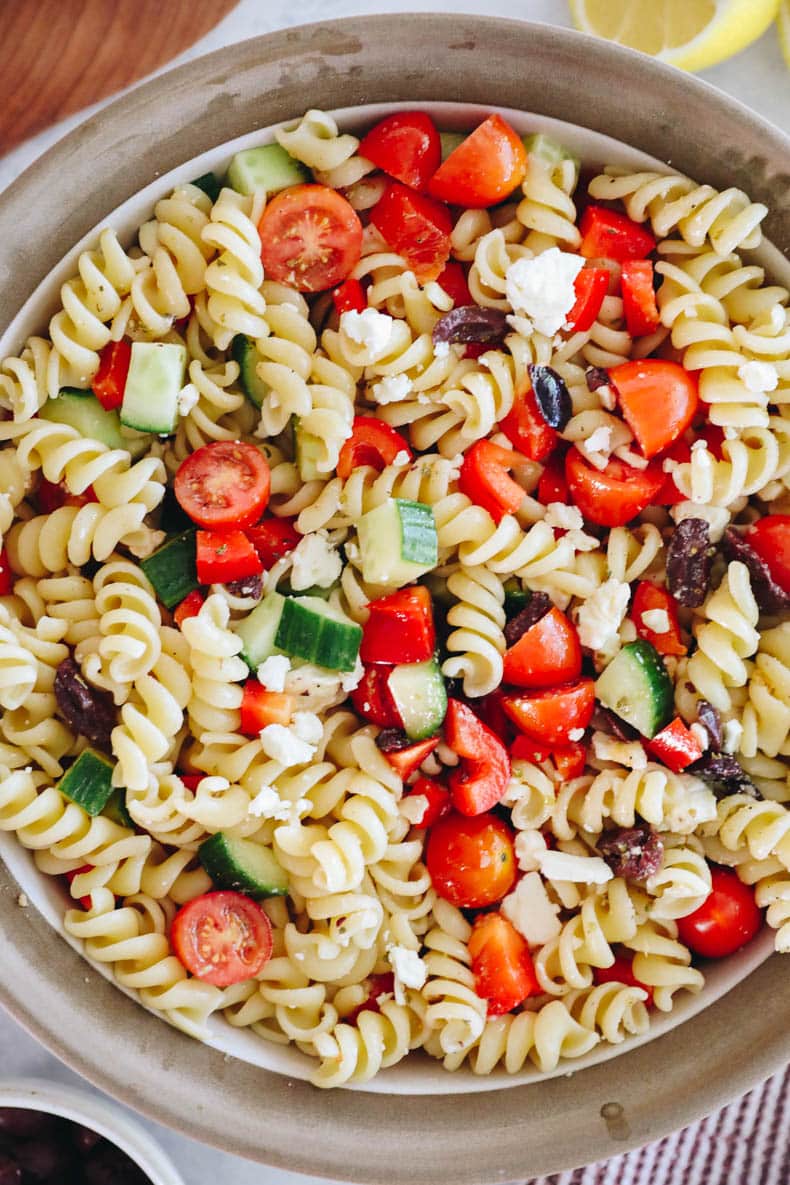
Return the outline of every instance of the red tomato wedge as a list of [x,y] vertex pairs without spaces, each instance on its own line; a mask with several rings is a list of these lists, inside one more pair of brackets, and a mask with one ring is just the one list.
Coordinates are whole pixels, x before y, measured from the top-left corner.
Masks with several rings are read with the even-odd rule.
[[653,991],[652,987],[643,983],[636,978],[632,970],[633,956],[621,954],[616,956],[613,964],[605,968],[594,968],[594,983],[599,984],[614,982],[640,988],[647,993],[646,1005],[650,1007],[653,1002]]
[[97,399],[106,410],[118,409],[122,404],[126,381],[131,361],[131,343],[123,339],[116,342],[110,342],[101,350],[99,368],[91,383],[91,387]]
[[337,476],[343,479],[348,478],[354,469],[361,466],[369,466],[379,471],[394,463],[396,457],[403,453],[408,461],[413,460],[413,453],[407,441],[392,426],[372,416],[355,416],[352,433],[340,450],[337,468]]
[[503,682],[518,687],[540,689],[554,687],[558,684],[576,681],[581,674],[582,652],[576,628],[558,608],[553,608],[526,631],[505,653],[504,659]]
[[453,299],[454,308],[464,307],[474,303],[468,285],[465,271],[462,265],[454,260],[449,260],[435,282]]
[[565,468],[570,498],[590,522],[609,527],[624,525],[655,501],[664,484],[665,476],[659,464],[650,465],[644,470],[637,469],[616,458],[612,458],[604,470],[600,471],[586,462],[577,448],[573,447],[567,452]]
[[713,866],[711,870],[712,891],[703,904],[692,913],[677,920],[679,938],[692,952],[704,958],[721,958],[733,954],[753,938],[762,926],[763,916],[756,903],[754,889],[741,882],[733,870]]
[[673,721],[644,744],[647,751],[674,772],[679,773],[702,757],[703,749],[696,737],[678,716]]
[[593,259],[604,257],[622,262],[631,259],[643,259],[655,249],[656,241],[652,234],[643,226],[633,221],[623,214],[592,204],[587,206],[580,220],[579,227],[582,237],[580,253],[584,258]]
[[384,756],[400,777],[404,781],[419,768],[439,743],[440,738],[438,734],[436,736],[411,744],[404,748],[385,751]]
[[786,593],[790,594],[790,515],[784,514],[767,515],[752,525],[745,534],[746,541],[767,565],[773,579]]
[[531,995],[540,994],[542,990],[537,979],[527,942],[504,915],[497,911],[477,917],[468,944],[477,994],[488,1000],[488,1014],[492,1016],[505,1014],[515,1008]]
[[[664,588],[649,581],[640,581],[635,592],[630,613],[639,637],[651,643],[661,655],[681,657],[687,653],[687,648],[683,642],[678,617],[678,606],[674,597]],[[657,609],[666,612],[668,624],[668,630],[658,632],[649,628],[643,620],[643,613]]]
[[263,728],[274,723],[284,725],[290,724],[295,704],[295,698],[289,694],[270,691],[255,679],[248,679],[245,684],[240,711],[240,730],[245,736],[256,737]]
[[449,782],[455,808],[463,815],[476,815],[489,810],[500,801],[506,789],[510,774],[510,762],[507,750],[500,739],[481,721],[469,707],[452,697],[448,702],[447,714],[444,723],[445,742],[462,760],[450,775]]
[[196,978],[219,987],[225,987],[256,977],[270,957],[273,948],[271,923],[263,908],[250,898],[238,892],[227,890],[206,893],[190,901],[175,914],[171,929],[171,940],[175,954],[184,967]]
[[253,544],[242,530],[211,531],[201,530],[197,531],[196,548],[196,561],[198,581],[202,584],[227,583],[260,574],[263,570],[263,565]]
[[487,510],[497,524],[507,515],[513,514],[519,509],[525,497],[525,490],[509,475],[508,470],[522,459],[519,454],[484,439],[476,441],[464,454],[459,480],[459,488],[471,501]]
[[401,255],[420,283],[438,279],[450,257],[452,220],[448,207],[397,182],[391,182],[379,201],[370,211],[370,220],[393,251]]
[[433,825],[429,833],[425,859],[434,887],[439,895],[459,908],[481,908],[501,900],[511,890],[516,878],[516,864],[513,843],[516,835],[509,825],[497,816],[487,813],[470,818],[454,812]]
[[350,694],[351,701],[358,714],[364,719],[385,728],[402,728],[403,722],[387,682],[393,667],[377,666],[368,666],[359,684]]
[[539,410],[537,399],[531,387],[525,391],[516,394],[512,408],[499,424],[500,429],[518,452],[532,461],[544,461],[553,451],[557,445],[559,438],[557,431],[549,426]]
[[200,590],[195,589],[187,595],[184,599],[176,608],[173,615],[176,625],[180,628],[186,619],[197,616],[206,599]]
[[555,456],[550,458],[545,466],[540,478],[537,490],[537,499],[544,505],[548,505],[553,502],[570,503],[569,485],[565,475],[565,462],[563,456]]
[[333,290],[332,297],[335,308],[339,316],[348,311],[363,312],[368,306],[367,297],[360,281],[354,278],[349,278]]
[[385,118],[374,126],[363,139],[358,149],[359,155],[369,160],[385,173],[406,185],[421,192],[426,190],[429,181],[441,162],[441,142],[438,130],[428,114],[420,111],[398,112]]
[[359,259],[362,245],[362,226],[358,216],[346,199],[332,188],[316,184],[304,184],[285,190],[273,197],[266,206],[258,226],[261,243],[261,257],[267,277],[303,292],[319,292],[337,285],[346,278]]
[[654,277],[654,267],[650,260],[628,260],[622,263],[621,278],[621,290],[627,330],[630,336],[637,337],[653,333],[659,327],[660,318],[653,281]]
[[562,780],[568,781],[581,776],[584,772],[587,761],[587,748],[582,742],[572,742],[567,745],[553,749],[551,755],[558,772]]
[[360,657],[364,663],[383,663],[392,665],[424,662],[430,659],[434,652],[436,640],[431,597],[428,589],[422,586],[412,586],[368,603],[369,617],[363,628]]
[[450,814],[452,807],[452,802],[450,794],[446,787],[435,781],[426,777],[420,777],[404,797],[420,797],[425,799],[426,803],[420,818],[415,821],[414,825],[421,828],[430,828],[441,819]]
[[253,527],[246,528],[245,532],[255,548],[262,562],[264,569],[268,571],[280,559],[291,552],[298,544],[302,537],[294,528],[292,520],[285,518],[272,518],[261,522]]
[[177,501],[189,517],[200,526],[217,529],[243,528],[254,525],[261,516],[268,502],[270,490],[270,471],[266,459],[256,447],[244,442],[211,442],[198,449],[183,461],[175,476],[174,489]]
[[591,720],[595,704],[593,679],[585,678],[573,684],[564,685],[522,696],[506,695],[502,698],[504,710],[520,729],[533,739],[551,746],[568,744],[568,732],[578,729],[586,729]]
[[697,411],[699,401],[696,377],[677,363],[666,360],[649,358],[625,363],[609,371],[624,418],[634,434],[644,456],[650,459],[674,443],[690,425]]
[[576,301],[567,315],[566,324],[569,332],[584,332],[591,329],[601,309],[602,303],[608,292],[610,274],[608,270],[603,268],[583,268],[578,274],[574,282]]
[[523,180],[526,174],[527,152],[521,139],[499,114],[492,114],[455,148],[437,170],[429,184],[429,192],[435,197],[454,205],[476,208],[492,206],[506,198]]

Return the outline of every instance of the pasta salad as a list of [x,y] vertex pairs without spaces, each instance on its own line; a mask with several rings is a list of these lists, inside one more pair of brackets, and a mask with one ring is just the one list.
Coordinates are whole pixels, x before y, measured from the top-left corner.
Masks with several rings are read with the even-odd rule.
[[426,111],[394,112],[359,140],[314,110],[270,144],[237,152],[223,178],[207,174],[161,198],[129,249],[107,227],[81,256],[47,330],[0,364],[0,821],[70,897],[63,928],[128,991],[190,1035],[206,1039],[211,1015],[312,1056],[317,1087],[364,1081],[420,1048],[450,1069],[541,1071],[648,1031],[652,1014],[703,988],[705,960],[730,956],[769,924],[779,951],[790,951],[790,295],[752,261],[766,207],[678,175],[610,168],[588,176],[564,145],[541,133],[522,138],[496,113],[469,133],[441,132]]

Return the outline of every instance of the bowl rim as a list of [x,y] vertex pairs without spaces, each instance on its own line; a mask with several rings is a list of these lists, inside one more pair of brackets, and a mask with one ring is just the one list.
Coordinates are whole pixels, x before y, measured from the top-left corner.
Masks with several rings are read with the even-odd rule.
[[[786,1063],[790,1038],[767,1017],[768,1010],[749,1008],[755,992],[790,1004],[790,984],[773,957],[698,1017],[640,1049],[571,1077],[474,1095],[474,1116],[452,1096],[431,1096],[430,1115],[420,1096],[361,1095],[346,1091],[320,1096],[309,1085],[258,1070],[251,1076],[147,1014],[97,975],[64,943],[51,943],[51,928],[30,910],[14,910],[20,887],[0,867],[0,901],[14,939],[0,985],[0,998],[18,1020],[59,1057],[118,1099],[192,1137],[285,1169],[366,1182],[474,1182],[553,1172],[623,1152],[705,1115]],[[344,98],[327,106],[403,98],[408,82],[413,98],[477,101],[483,106],[517,106],[587,126],[632,144],[612,126],[625,118],[609,107],[606,125],[596,105],[568,95],[560,109],[530,80],[532,100],[503,92],[501,79],[480,67],[474,80],[459,63],[476,52],[533,54],[536,78],[557,64],[593,60],[615,93],[620,79],[664,95],[661,119],[636,146],[666,160],[655,146],[680,117],[699,107],[727,124],[732,159],[705,168],[705,179],[752,177],[751,189],[775,203],[772,238],[790,250],[790,205],[785,195],[790,167],[790,143],[781,131],[708,85],[636,53],[554,26],[489,17],[399,13],[346,19],[286,29],[215,51],[141,85],[86,121],[30,166],[0,197],[0,227],[9,263],[0,262],[0,315],[14,313],[51,266],[98,221],[96,210],[111,210],[161,172],[176,167],[210,145],[302,113],[291,93],[311,82]],[[151,142],[159,107],[175,102],[192,113],[182,133]],[[698,1092],[681,1069],[691,1035],[709,1055],[708,1073]],[[394,70],[392,46],[432,48],[424,73]],[[59,182],[62,174],[89,178],[86,201],[64,212]],[[264,118],[256,117],[245,94],[253,79],[269,79]],[[494,1137],[499,1159],[493,1169],[489,1152],[474,1157],[468,1136]],[[664,1081],[660,1108],[649,1095],[650,1065],[660,1057]],[[628,1100],[616,1124],[603,1122],[598,1103],[615,1101],[613,1094]],[[705,146],[694,128],[672,157],[690,159]],[[16,242],[13,232],[30,224],[49,233],[45,243]],[[221,1113],[225,1105],[239,1108],[243,1116],[230,1143]],[[738,1042],[738,1059],[715,1045],[722,1030]],[[531,1120],[540,1147],[524,1147],[525,1116]],[[262,1086],[269,1113],[261,1115],[250,1095]],[[438,68],[451,54],[458,77],[448,81]],[[597,1099],[591,1106],[576,1098],[581,1081]],[[299,1140],[305,1116],[313,1123],[312,1141]],[[380,78],[358,60],[361,53],[378,62]],[[403,1127],[415,1136],[407,1144],[395,1138]],[[212,133],[213,118],[224,121],[225,133]],[[178,1062],[190,1064],[190,1076],[178,1077]],[[113,152],[121,149],[120,168],[113,167]],[[211,119],[198,100],[202,88]],[[62,984],[52,1001],[51,982]],[[98,1040],[85,1039],[91,1024]],[[465,1111],[463,1126],[452,1110]]]

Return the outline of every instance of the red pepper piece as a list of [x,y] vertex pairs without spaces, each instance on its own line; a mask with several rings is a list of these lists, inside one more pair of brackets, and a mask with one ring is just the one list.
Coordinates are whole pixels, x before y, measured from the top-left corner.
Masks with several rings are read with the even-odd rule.
[[14,575],[11,567],[10,560],[7,549],[4,546],[0,551],[0,596],[10,595],[13,591]]
[[131,360],[132,347],[129,341],[123,339],[116,342],[109,342],[101,351],[99,368],[91,383],[92,390],[98,400],[106,410],[114,410],[121,406]]
[[422,586],[412,586],[368,603],[369,617],[363,628],[360,656],[364,663],[382,663],[392,665],[423,662],[429,660],[434,652],[436,640],[431,597],[428,589]]
[[[465,270],[458,261],[449,260],[435,282],[451,297],[455,308],[464,307],[474,303],[469,289]],[[485,343],[469,343],[482,346]]]
[[[660,654],[667,656],[684,656],[687,652],[687,647],[683,644],[678,615],[678,606],[676,600],[668,590],[649,581],[639,581],[633,600],[630,614],[639,637],[651,643]],[[665,631],[655,631],[644,624],[643,613],[656,609],[665,611],[669,628]]]
[[345,480],[356,467],[369,466],[379,471],[394,463],[396,457],[402,452],[409,461],[413,458],[413,453],[406,439],[388,424],[371,416],[355,416],[352,433],[340,450],[337,468],[337,476]]
[[368,306],[367,297],[360,281],[354,278],[348,278],[332,291],[333,303],[339,316],[348,311],[363,312]]
[[295,549],[302,537],[293,526],[293,520],[286,518],[273,518],[264,520],[254,527],[246,528],[245,533],[257,552],[265,570],[271,569],[278,560]]
[[450,774],[450,788],[455,808],[462,814],[469,816],[480,814],[491,809],[503,797],[510,775],[510,761],[506,748],[495,734],[483,724],[469,707],[457,700],[450,698],[444,726],[446,744],[463,760]]
[[176,625],[180,628],[186,619],[197,616],[206,599],[200,590],[195,589],[188,594],[186,598],[178,605],[174,611],[174,618]]
[[379,998],[386,995],[392,996],[394,989],[394,972],[387,972],[371,975],[368,980],[369,989],[367,998],[342,1019],[344,1024],[356,1025],[360,1014],[364,1011],[369,1011],[379,1013],[381,1009]]
[[673,721],[658,733],[651,740],[644,742],[647,751],[674,772],[679,773],[702,757],[703,749],[697,738],[678,716]]
[[627,329],[630,336],[637,337],[654,333],[660,324],[660,318],[653,281],[654,277],[654,266],[650,260],[627,260],[622,263],[621,278],[621,286],[623,305]]
[[385,728],[403,728],[403,722],[388,685],[388,679],[393,668],[380,665],[366,667],[362,680],[350,694],[351,701],[358,714],[364,719]]
[[582,240],[579,254],[588,259],[604,257],[622,262],[631,259],[643,259],[655,249],[656,241],[652,234],[642,226],[621,213],[595,205],[589,205],[584,212],[579,224]]
[[537,489],[537,499],[544,505],[548,505],[553,502],[559,502],[566,505],[570,504],[570,495],[568,483],[565,474],[565,464],[564,457],[556,455],[548,460],[541,475]]
[[465,453],[460,473],[459,484],[461,491],[475,503],[488,511],[497,523],[508,514],[514,514],[524,500],[525,491],[508,473],[509,469],[520,460],[519,454],[495,444],[488,440],[478,440]]
[[293,695],[269,691],[255,679],[249,679],[245,683],[240,711],[240,730],[244,735],[252,737],[257,736],[261,730],[271,724],[289,725],[293,713],[295,701]]
[[615,982],[643,989],[647,994],[646,1006],[651,1007],[653,1003],[653,988],[637,979],[633,973],[633,955],[618,954],[611,966],[604,968],[594,968],[594,982],[598,984]]
[[578,274],[574,282],[576,301],[567,315],[566,322],[567,329],[571,332],[584,332],[591,329],[600,311],[604,299],[608,291],[610,274],[607,268],[583,268]]
[[452,808],[452,801],[450,793],[447,788],[434,780],[421,776],[404,797],[424,797],[427,802],[421,818],[413,824],[421,829],[431,827],[440,819],[449,814]]
[[263,564],[253,544],[244,532],[239,529],[226,531],[199,530],[197,534],[196,547],[196,559],[198,580],[201,584],[226,583],[259,574],[263,571]]
[[559,440],[558,432],[549,426],[540,411],[534,391],[530,388],[525,391],[517,394],[510,412],[504,417],[499,426],[514,447],[524,456],[533,461],[543,461],[553,452]]
[[418,769],[436,747],[440,739],[438,735],[415,743],[405,748],[392,750],[384,753],[385,757],[403,781]]

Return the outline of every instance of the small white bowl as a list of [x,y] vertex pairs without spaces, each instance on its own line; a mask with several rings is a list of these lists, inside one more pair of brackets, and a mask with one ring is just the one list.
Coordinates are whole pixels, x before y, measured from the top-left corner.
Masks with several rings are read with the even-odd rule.
[[39,1111],[67,1119],[92,1130],[108,1140],[125,1153],[147,1176],[153,1185],[184,1185],[183,1180],[169,1159],[141,1125],[128,1119],[116,1106],[86,1091],[36,1078],[14,1078],[0,1081],[0,1108],[17,1108]]

